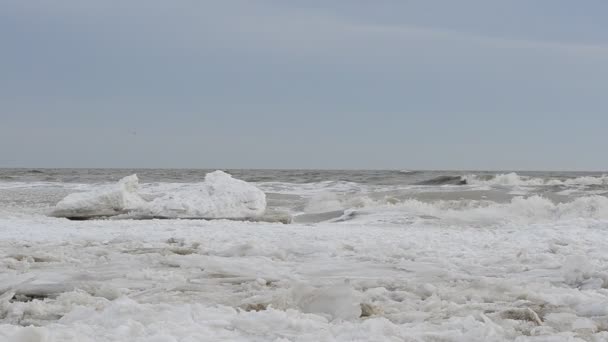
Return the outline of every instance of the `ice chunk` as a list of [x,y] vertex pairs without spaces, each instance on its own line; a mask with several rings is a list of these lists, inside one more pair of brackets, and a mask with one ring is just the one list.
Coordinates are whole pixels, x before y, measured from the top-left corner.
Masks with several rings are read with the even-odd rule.
[[253,185],[241,180],[235,179],[230,175],[220,170],[206,174],[204,182],[194,186],[179,189],[155,199],[142,207],[139,213],[145,216],[168,218],[192,218],[215,219],[241,219],[258,217],[264,214],[266,207],[266,197],[265,193]]
[[143,199],[138,193],[138,180],[136,175],[125,177],[115,185],[108,186],[88,192],[70,194],[57,204],[51,216],[64,217],[75,219],[85,219],[101,217],[136,218],[189,218],[212,219],[241,219],[258,218],[264,214],[266,207],[266,198],[265,193],[253,185],[241,180],[235,179],[230,175],[221,171],[216,171],[206,174],[204,182],[189,185],[161,195],[150,202]]
[[320,314],[332,319],[352,320],[360,317],[362,312],[359,295],[352,288],[349,284],[341,284],[328,287],[316,288],[304,284],[300,284],[292,290],[295,301],[302,312]]
[[567,257],[562,267],[564,275],[564,279],[567,284],[573,285],[577,285],[589,278],[593,272],[593,266],[584,256],[578,255]]
[[116,184],[87,192],[83,192],[70,194],[57,204],[51,215],[57,217],[65,217],[78,219],[82,219],[112,216],[125,213],[142,207],[146,202],[137,194],[138,184],[138,177],[134,174],[123,178]]

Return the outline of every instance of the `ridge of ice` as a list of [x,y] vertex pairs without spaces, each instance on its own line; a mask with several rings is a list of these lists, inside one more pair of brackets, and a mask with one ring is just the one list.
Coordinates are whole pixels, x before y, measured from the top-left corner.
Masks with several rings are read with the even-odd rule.
[[89,192],[83,192],[73,193],[67,196],[56,205],[51,215],[56,217],[85,218],[112,216],[126,213],[142,206],[146,203],[137,193],[138,187],[138,176],[134,174],[123,178],[115,185],[103,187]]
[[217,171],[206,174],[204,182],[177,189],[160,196],[149,202],[143,199],[138,193],[138,179],[136,175],[127,176],[114,185],[106,186],[87,192],[74,193],[69,195],[59,202],[51,213],[51,216],[84,219],[100,217],[115,217],[122,215],[132,218],[147,218],[151,217],[170,218],[229,219],[240,219],[255,218],[264,214],[266,207],[266,198],[265,193],[256,187],[244,181],[232,178],[232,176],[222,171]]
[[206,174],[204,182],[196,186],[178,189],[161,197],[154,199],[137,212],[145,216],[175,218],[239,219],[257,217],[263,215],[266,208],[266,198],[265,193],[256,187],[244,181],[232,178],[232,176],[222,171],[217,171]]

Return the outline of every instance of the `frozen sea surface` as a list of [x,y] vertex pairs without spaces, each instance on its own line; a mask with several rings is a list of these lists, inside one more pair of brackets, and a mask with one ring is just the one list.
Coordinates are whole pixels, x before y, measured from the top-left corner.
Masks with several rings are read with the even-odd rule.
[[[605,178],[602,174],[528,175],[505,173],[499,175],[455,174],[467,185],[445,179],[436,185],[438,174],[413,173],[325,174],[277,174],[263,179],[239,175],[267,193],[268,210],[293,216],[293,224],[220,220],[106,220],[73,221],[47,216],[55,204],[69,193],[92,190],[128,175],[130,171],[107,171],[106,178],[44,179],[44,174],[5,172],[15,178],[0,183],[0,341],[490,341],[608,341],[608,200],[605,196]],[[193,188],[196,179],[148,179],[140,174],[142,197],[152,201],[177,189]]]

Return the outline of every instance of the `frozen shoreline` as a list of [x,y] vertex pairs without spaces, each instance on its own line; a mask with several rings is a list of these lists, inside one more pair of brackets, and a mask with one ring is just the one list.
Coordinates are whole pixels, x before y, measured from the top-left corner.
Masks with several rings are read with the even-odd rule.
[[[500,228],[413,226],[402,228],[360,225],[355,223],[327,223],[310,226],[227,221],[156,220],[148,221],[70,221],[39,216],[28,218],[0,219],[1,269],[0,282],[7,291],[2,297],[0,335],[6,341],[111,341],[131,339],[136,341],[241,340],[311,340],[334,339],[391,340],[500,341],[504,340],[537,341],[579,339],[592,342],[608,338],[608,242],[605,238],[608,226],[603,220],[574,220],[551,224],[506,225]],[[20,327],[31,323],[40,327]]]
[[[97,170],[93,183],[79,182],[90,178],[83,174],[72,183],[39,181],[45,174],[35,173],[33,182],[0,182],[0,342],[111,341],[350,341],[608,341],[608,186],[604,174],[573,174],[560,178],[550,174],[518,175],[511,173],[449,176],[467,178],[467,185],[419,185],[420,181],[443,176],[436,173],[346,172],[351,180],[336,179],[337,173],[298,171],[242,171],[240,175],[265,180],[247,184],[220,172],[209,182],[200,183],[202,171],[178,173],[161,170],[142,171],[146,175],[162,175],[139,185],[131,177],[116,185],[124,172]],[[47,215],[63,197],[74,211],[85,215],[99,212],[111,218],[102,220],[72,221]],[[149,218],[151,208],[157,208],[165,219],[134,220],[120,218]],[[70,177],[71,171],[57,171],[56,178]],[[218,220],[184,219],[190,215]]]

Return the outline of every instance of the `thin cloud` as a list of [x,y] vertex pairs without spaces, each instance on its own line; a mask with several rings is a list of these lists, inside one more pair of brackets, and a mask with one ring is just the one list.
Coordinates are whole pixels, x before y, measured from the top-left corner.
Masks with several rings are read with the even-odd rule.
[[380,36],[396,38],[422,39],[440,41],[448,40],[472,43],[494,48],[527,49],[549,49],[558,52],[587,54],[591,55],[604,54],[608,54],[608,45],[560,42],[518,39],[513,39],[501,37],[494,37],[443,29],[420,27],[411,27],[380,25],[359,25],[351,24],[347,26],[351,31],[358,32],[362,34],[375,34]]

